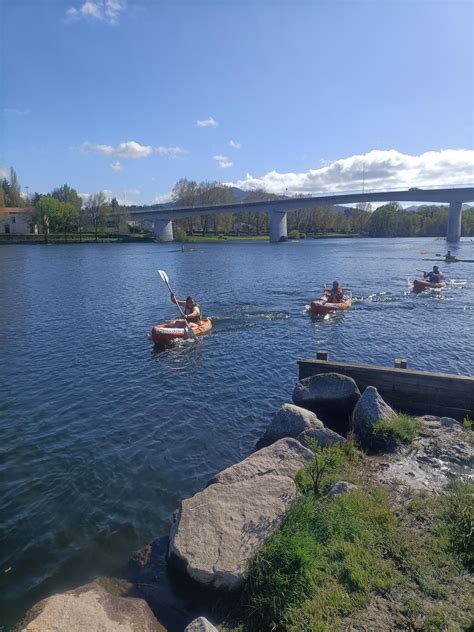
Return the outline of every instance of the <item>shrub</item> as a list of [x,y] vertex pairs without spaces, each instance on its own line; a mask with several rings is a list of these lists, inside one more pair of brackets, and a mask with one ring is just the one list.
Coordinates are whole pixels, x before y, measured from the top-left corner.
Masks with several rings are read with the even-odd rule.
[[291,231],[290,231],[289,235],[288,235],[290,239],[296,240],[300,239],[300,234],[298,230],[293,230]]
[[373,446],[382,449],[393,449],[400,445],[410,445],[422,428],[422,420],[402,413],[398,413],[389,419],[376,422],[372,427],[372,440]]

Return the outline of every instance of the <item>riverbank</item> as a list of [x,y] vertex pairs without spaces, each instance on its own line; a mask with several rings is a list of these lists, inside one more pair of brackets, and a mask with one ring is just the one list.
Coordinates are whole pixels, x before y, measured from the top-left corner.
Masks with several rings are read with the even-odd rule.
[[[28,612],[19,630],[47,630],[67,614],[68,631],[79,629],[78,621],[96,631],[97,602],[106,604],[120,597],[120,621],[125,630],[133,630],[133,619],[147,620],[142,629],[179,632],[198,615],[207,616],[205,629],[241,632],[372,629],[388,632],[396,628],[421,630],[468,629],[474,617],[471,595],[473,495],[474,483],[465,477],[472,471],[474,447],[472,422],[429,416],[415,418],[397,414],[371,385],[361,395],[354,380],[343,375],[332,373],[305,378],[296,384],[292,400],[305,406],[283,404],[259,442],[261,447],[239,463],[216,474],[202,491],[183,501],[174,516],[168,545],[157,539],[135,556],[128,568],[127,579],[132,584],[110,590],[105,579],[57,597],[48,598]],[[351,430],[344,438],[318,419],[317,410],[328,412],[329,403],[335,420],[350,409]],[[180,597],[168,594],[162,577],[166,566]],[[91,611],[86,615],[82,604],[68,596],[88,595]],[[108,606],[99,612],[102,622],[111,622]],[[189,631],[203,627],[190,623]],[[176,612],[176,604],[186,611]]]
[[[75,234],[59,234],[49,235],[47,244],[54,244],[107,243],[162,243],[151,234],[122,235],[106,234],[100,234],[97,238],[92,234],[84,234],[82,235]],[[208,235],[204,236],[198,235],[188,235],[184,241],[175,240],[173,243],[183,244],[190,243],[217,243],[221,244],[227,242],[268,241],[269,235],[218,235],[220,236]],[[36,235],[19,235],[9,234],[7,235],[0,235],[0,245],[5,245],[46,244],[44,236],[40,234]],[[313,240],[311,239],[356,238],[361,237],[361,235],[355,234],[321,233],[322,234],[307,235],[300,239]],[[288,241],[298,241],[298,239],[294,240],[289,238]]]

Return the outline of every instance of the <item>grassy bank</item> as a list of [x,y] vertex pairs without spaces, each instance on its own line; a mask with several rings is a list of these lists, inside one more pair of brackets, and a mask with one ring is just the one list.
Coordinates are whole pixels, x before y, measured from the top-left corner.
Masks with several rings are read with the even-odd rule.
[[[370,475],[372,460],[354,449],[331,448],[318,454],[319,465],[307,467],[297,479],[304,494],[285,519],[281,527],[262,548],[253,561],[242,596],[241,609],[229,628],[243,632],[286,631],[329,631],[349,629],[406,630],[468,630],[474,620],[474,614],[468,570],[473,565],[473,482],[459,482],[450,486],[443,497],[377,484]],[[331,482],[342,479],[354,483],[358,488],[330,500],[324,494]],[[325,463],[323,473],[315,486],[315,475]]]

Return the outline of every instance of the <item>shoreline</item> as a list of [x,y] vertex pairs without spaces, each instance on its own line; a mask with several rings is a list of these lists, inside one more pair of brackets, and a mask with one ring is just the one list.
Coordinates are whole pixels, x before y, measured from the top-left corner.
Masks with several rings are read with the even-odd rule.
[[[180,632],[197,617],[206,616],[227,630],[269,630],[271,626],[266,614],[265,588],[258,583],[251,587],[259,560],[268,550],[267,542],[284,537],[294,513],[313,503],[316,508],[342,507],[344,511],[356,511],[357,522],[364,518],[357,505],[374,496],[370,511],[379,511],[383,489],[386,496],[382,509],[389,530],[391,521],[411,519],[406,503],[424,503],[422,512],[438,507],[448,481],[465,478],[472,455],[472,429],[451,418],[427,416],[411,418],[413,435],[373,434],[372,427],[383,421],[386,432],[395,412],[372,385],[360,390],[353,378],[337,373],[327,373],[298,380],[293,395],[293,404],[283,404],[250,454],[241,461],[216,474],[203,489],[181,502],[174,515],[169,536],[163,535],[140,550],[131,558],[125,571],[116,579],[99,578],[90,584],[44,599],[29,610],[14,630],[27,630],[20,625],[38,625],[37,630],[47,630],[35,619],[49,613],[49,623],[58,621],[57,602],[63,600],[63,613],[74,625],[80,617],[72,603],[80,595],[92,595],[91,600],[120,600],[125,618],[140,605],[142,616],[151,620],[150,626],[142,629]],[[325,450],[343,455],[345,464],[319,483],[318,497],[313,498],[307,478],[311,462],[323,457]],[[451,614],[458,605],[458,580],[464,576],[454,562],[444,558],[439,564],[445,564],[452,575],[443,603]],[[312,617],[312,610],[306,611],[307,598],[302,587],[300,596],[291,591],[279,601],[279,608],[293,607],[293,617]],[[377,581],[371,582],[369,573],[365,590],[367,602],[356,602],[345,615],[364,622],[372,593],[377,591]],[[262,614],[253,610],[254,624],[246,625],[245,604],[254,589],[263,591]],[[432,605],[405,568],[400,579],[412,591],[418,591],[424,616],[429,620]],[[407,623],[411,615],[397,610],[406,597],[398,595],[395,582],[386,600]],[[355,433],[365,451],[354,458],[355,447],[347,433]],[[383,571],[387,563],[387,551],[374,560]],[[107,589],[107,582],[131,582],[127,587]],[[419,537],[419,522],[409,528],[411,538]],[[394,554],[392,574],[397,574],[397,549]],[[362,540],[354,545],[354,555],[364,547]],[[342,581],[341,588],[350,596],[352,589]],[[336,581],[328,567],[327,581]],[[339,614],[333,615],[330,623],[339,623]],[[461,616],[467,616],[468,606],[463,606]],[[333,432],[338,420],[347,420]],[[281,560],[283,572],[291,572]],[[367,523],[369,537],[374,525]],[[278,609],[271,616],[284,616]],[[265,581],[273,581],[272,571]],[[353,558],[347,562],[349,573]],[[208,630],[218,630],[209,623]],[[288,605],[285,599],[297,601]],[[280,572],[279,561],[274,571]]]

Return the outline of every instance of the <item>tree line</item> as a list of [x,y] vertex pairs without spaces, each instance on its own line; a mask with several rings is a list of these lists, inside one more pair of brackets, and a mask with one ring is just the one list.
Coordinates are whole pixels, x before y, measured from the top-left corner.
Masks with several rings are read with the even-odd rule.
[[[445,237],[447,229],[448,206],[426,205],[419,206],[416,211],[408,211],[397,203],[388,203],[372,211],[370,203],[362,203],[353,208],[345,208],[330,206],[317,206],[288,213],[288,231],[291,236],[298,237],[315,234],[354,234],[375,237]],[[65,184],[46,194],[35,193],[28,202],[32,207],[32,224],[38,225],[47,242],[49,233],[66,233],[93,232],[97,240],[99,232],[107,226],[121,233],[130,231],[128,207],[120,206],[115,197],[109,202],[103,192],[94,193],[83,200],[70,185]],[[249,211],[227,213],[207,214],[174,220],[175,237],[179,240],[189,234],[216,235],[233,233],[239,235],[266,235],[269,230],[269,214]],[[250,191],[242,198],[243,192],[217,181],[207,181],[199,182],[183,178],[176,183],[172,191],[172,203],[179,207],[192,207],[239,202],[268,201],[283,198],[261,189]],[[10,178],[2,180],[0,188],[0,207],[25,207],[27,202],[21,195],[21,187],[14,169],[10,169]],[[463,210],[462,221],[462,235],[474,237],[474,207]]]

